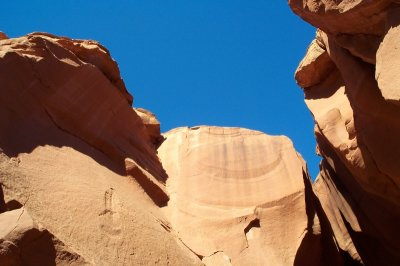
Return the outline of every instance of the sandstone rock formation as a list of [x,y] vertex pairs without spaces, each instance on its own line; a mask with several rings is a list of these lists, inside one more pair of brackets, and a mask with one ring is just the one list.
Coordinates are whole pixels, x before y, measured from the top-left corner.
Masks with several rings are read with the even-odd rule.
[[294,12],[319,29],[295,75],[297,82],[304,90],[306,103],[314,118],[318,153],[323,157],[315,184],[311,184],[305,163],[288,138],[246,129],[204,126],[178,128],[161,135],[159,122],[151,112],[131,106],[133,98],[126,90],[117,65],[106,48],[93,41],[74,40],[45,33],[34,33],[18,38],[9,38],[0,32],[0,265],[313,265],[400,265],[400,133],[400,78],[398,68],[400,61],[400,6],[398,1],[381,0],[377,1],[288,0]]
[[[0,126],[0,158],[1,208],[4,213],[0,214],[1,230],[1,246],[0,265],[21,265],[15,260],[20,259],[23,264],[33,265],[71,264],[80,265],[86,263],[96,265],[152,265],[158,263],[176,265],[200,264],[200,260],[174,235],[159,207],[166,204],[168,197],[165,193],[165,175],[141,118],[132,110],[130,103],[132,98],[126,91],[117,66],[105,48],[95,42],[74,40],[41,33],[34,33],[20,38],[0,40]],[[15,259],[15,253],[22,255]],[[64,250],[70,250],[67,256]]]
[[305,100],[315,120],[315,131],[319,152],[323,158],[320,174],[313,186],[331,226],[339,247],[348,253],[353,260],[368,265],[400,265],[400,231],[398,227],[400,220],[400,110],[399,102],[400,82],[399,62],[400,54],[399,46],[400,34],[400,5],[395,1],[305,1],[289,1],[291,8],[305,20],[319,28],[316,38],[311,44],[295,75],[298,83],[304,88]]
[[[228,128],[202,126],[190,128],[177,128],[165,134],[166,139],[157,151],[168,174],[167,190],[171,198],[165,210],[167,217],[182,240],[209,265],[292,265],[299,255],[297,250],[309,235],[320,235],[318,217],[307,212],[314,208],[306,199],[305,184],[311,186],[304,160],[294,149],[290,140],[283,136],[269,136],[260,132],[237,128]],[[309,260],[318,259],[318,255]]]
[[7,35],[4,33],[0,31],[0,40],[7,39],[8,39]]
[[163,137],[161,136],[160,127],[160,123],[154,114],[147,110],[143,108],[134,108],[135,111],[139,116],[144,124],[146,128],[147,134],[149,135],[150,139],[156,149],[159,145],[160,145],[163,140]]
[[54,265],[54,263],[60,265],[90,265],[83,258],[74,252],[68,249],[65,245],[46,230],[39,227],[32,219],[24,207],[17,209],[8,211],[4,213],[0,214],[0,236],[1,240],[0,247],[0,259],[1,265]]

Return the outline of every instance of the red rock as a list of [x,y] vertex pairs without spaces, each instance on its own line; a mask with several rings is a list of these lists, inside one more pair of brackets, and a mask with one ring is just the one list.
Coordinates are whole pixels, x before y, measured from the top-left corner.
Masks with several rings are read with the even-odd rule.
[[382,40],[381,36],[362,34],[354,34],[356,35],[348,34],[339,34],[335,36],[335,40],[338,45],[344,48],[348,51],[354,56],[359,58],[365,62],[372,64],[376,64],[376,54],[379,46]]
[[295,74],[295,78],[299,86],[306,88],[313,86],[319,83],[324,80],[333,68],[335,67],[326,50],[324,46],[321,42],[317,39],[312,42],[308,48],[306,55],[299,65],[297,69]]
[[[318,39],[324,49],[320,54],[327,54],[335,66],[321,80],[318,72],[307,71],[299,67],[296,78],[303,77],[298,81],[318,79],[318,83],[314,82],[312,86],[304,86],[306,103],[313,115],[316,124],[315,129],[319,152],[323,159],[320,173],[313,187],[321,205],[321,213],[325,213],[329,225],[340,249],[346,253],[345,257],[366,265],[396,265],[400,263],[400,257],[397,251],[400,250],[400,233],[397,225],[400,220],[400,133],[400,109],[398,105],[398,86],[400,78],[398,67],[398,54],[397,49],[398,41],[397,26],[399,22],[398,10],[395,5],[386,5],[385,1],[359,1],[354,3],[342,2],[343,12],[318,12],[297,6],[294,11],[308,21],[320,27]],[[364,16],[371,20],[360,28],[358,15],[371,13],[376,14],[372,17]],[[336,23],[328,19],[321,21],[322,17],[336,17]],[[324,5],[326,1],[314,1],[314,5]],[[353,20],[346,25],[349,14],[353,14]],[[317,62],[308,59],[309,64],[314,64],[317,69]],[[314,55],[306,55],[305,59]]]
[[[0,120],[9,128],[5,131],[1,132],[0,141],[2,149],[12,156],[22,152],[28,152],[32,150],[34,145],[55,137],[50,136],[47,129],[49,126],[58,128],[78,138],[118,161],[122,161],[126,158],[132,158],[162,181],[166,178],[164,172],[155,154],[141,119],[132,110],[128,102],[130,98],[124,88],[120,86],[121,79],[115,77],[119,72],[116,64],[109,55],[108,51],[96,42],[65,39],[48,34],[34,33],[23,37],[1,41],[0,52],[0,79],[4,88],[1,92],[1,99],[7,99],[8,112],[2,112]],[[53,139],[54,145],[62,147],[62,140]],[[24,118],[13,121],[9,118],[16,116]],[[15,131],[19,131],[19,135],[10,134]],[[22,97],[28,94],[32,97]]]
[[204,126],[174,129],[162,136],[159,123],[154,114],[144,109],[131,109],[132,97],[126,90],[117,65],[106,48],[93,41],[73,40],[44,33],[33,33],[23,37],[11,39],[0,33],[0,196],[0,265],[86,264],[107,265],[266,265],[400,265],[400,233],[398,226],[400,215],[400,123],[398,58],[399,16],[396,1],[374,1],[290,0],[289,4],[296,13],[320,29],[296,71],[295,78],[304,89],[306,103],[314,118],[318,153],[323,157],[315,184],[310,183],[305,163],[289,139],[283,136],[271,136],[247,129]]
[[392,1],[388,0],[379,0],[371,1],[367,0],[347,1],[323,0],[289,0],[288,2],[293,12],[314,26],[328,33],[337,34],[335,33],[358,34],[369,34],[378,35],[383,33],[385,25],[384,19],[386,10],[390,7]]
[[8,39],[8,36],[4,33],[0,31],[0,40]]
[[[45,228],[69,250],[76,252],[83,261],[97,265],[153,265],[157,263],[176,265],[201,265],[200,261],[173,233],[159,207],[165,205],[168,200],[164,183],[166,177],[141,118],[133,110],[129,103],[131,97],[126,93],[116,64],[111,58],[107,50],[96,42],[72,40],[47,34],[35,33],[20,38],[0,40],[0,109],[0,181],[2,189],[0,207],[3,212],[19,202],[29,213],[32,221]],[[46,263],[31,261],[36,265],[47,265],[48,259],[54,264],[62,265],[67,263],[57,257],[58,249],[48,236],[49,244],[36,243],[26,258],[33,258],[31,253],[38,249],[56,249],[56,254],[46,258]],[[22,238],[32,232],[41,233],[31,222],[30,228],[18,230]],[[15,246],[3,248],[6,259],[15,259],[12,255]],[[14,211],[6,211],[1,217],[9,217]],[[16,223],[7,218],[4,223],[12,225]],[[5,232],[4,239],[10,239],[10,234]]]
[[142,108],[134,108],[135,112],[138,114],[145,126],[150,139],[156,149],[159,146],[163,140],[163,137],[161,136],[160,127],[160,122],[159,122],[154,114],[147,110]]

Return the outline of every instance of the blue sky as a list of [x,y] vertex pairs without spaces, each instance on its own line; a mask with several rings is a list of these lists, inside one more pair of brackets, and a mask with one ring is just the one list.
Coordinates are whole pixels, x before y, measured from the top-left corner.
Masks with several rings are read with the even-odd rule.
[[43,31],[73,38],[98,40],[109,49],[113,57],[119,64],[122,76],[128,89],[134,96],[134,106],[149,109],[157,115],[164,131],[180,126],[208,125],[235,126],[259,130],[272,135],[288,135],[292,140],[296,148],[307,161],[310,173],[313,178],[317,175],[319,159],[315,154],[315,142],[312,116],[304,104],[303,93],[293,80],[294,72],[315,34],[315,29],[293,14],[285,1],[254,0],[250,1],[223,0],[203,1],[186,0],[96,1],[45,1],[36,2],[32,1],[19,1],[2,3],[2,15],[0,19],[0,29],[13,38],[34,31]]

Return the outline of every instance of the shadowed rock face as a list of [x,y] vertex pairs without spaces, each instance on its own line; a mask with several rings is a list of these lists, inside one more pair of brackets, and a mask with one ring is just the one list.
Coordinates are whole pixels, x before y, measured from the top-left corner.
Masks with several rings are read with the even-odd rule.
[[8,39],[7,35],[5,33],[1,32],[0,33],[0,40],[7,39]]
[[32,151],[37,145],[50,144],[57,146],[63,146],[62,139],[57,141],[53,134],[49,134],[49,125],[76,137],[89,144],[96,149],[117,161],[128,157],[134,159],[145,169],[164,181],[165,176],[152,147],[146,130],[140,118],[130,107],[132,98],[125,89],[123,82],[119,76],[119,70],[116,63],[110,56],[108,51],[95,41],[83,41],[57,37],[49,34],[34,33],[20,38],[1,40],[0,49],[0,79],[2,83],[0,103],[8,108],[0,114],[0,119],[8,128],[1,132],[0,143],[2,150],[11,157],[19,153]]
[[[400,37],[400,5],[394,1],[340,1],[338,5],[335,1],[288,1],[294,12],[310,23],[319,28],[316,38],[311,44],[305,57],[296,72],[296,80],[304,89],[306,103],[313,115],[319,153],[323,157],[320,174],[313,186],[332,227],[338,246],[354,260],[369,265],[400,265],[400,231],[398,227],[400,219],[400,137],[400,109],[399,105],[400,85],[399,63],[400,55],[399,43]],[[370,21],[364,23],[365,18]]]
[[292,10],[304,20],[328,33],[370,34],[375,35],[381,34],[384,30],[385,25],[384,18],[388,9],[390,9],[393,5],[391,0],[376,0],[372,1],[368,0],[352,0],[348,1],[326,0],[287,0]]
[[[0,124],[5,125],[0,131],[0,212],[0,221],[8,225],[2,232],[0,264],[19,265],[21,259],[44,265],[64,264],[127,265],[152,265],[158,263],[176,265],[198,265],[202,262],[208,265],[263,265],[271,263],[277,265],[300,264],[317,265],[324,260],[325,243],[322,239],[324,235],[332,237],[330,231],[325,232],[325,223],[320,225],[320,217],[305,164],[287,137],[273,137],[248,129],[211,127],[181,128],[165,134],[166,139],[158,150],[162,166],[155,150],[162,142],[159,123],[153,114],[143,109],[132,109],[129,104],[132,98],[127,93],[119,76],[119,70],[105,48],[93,41],[78,41],[41,33],[34,33],[24,37],[0,40],[0,62],[1,102]],[[319,250],[315,256],[304,256],[309,249]],[[332,248],[333,257],[340,251]]]
[[44,33],[33,33],[23,37],[10,39],[4,33],[0,34],[0,265],[202,265],[388,265],[400,265],[400,233],[400,161],[399,48],[399,1],[288,1],[293,10],[305,20],[320,28],[296,72],[296,80],[304,89],[306,103],[314,118],[318,152],[323,158],[317,180],[311,185],[305,163],[288,138],[245,129],[204,126],[174,129],[164,135],[160,135],[160,125],[154,114],[144,109],[131,109],[132,97],[126,90],[117,65],[105,47],[94,41],[73,40]]
[[0,206],[0,265],[81,265],[86,263],[96,265],[153,265],[159,263],[175,265],[200,265],[200,261],[169,229],[169,225],[158,206],[164,206],[168,200],[164,184],[166,177],[142,120],[130,106],[132,98],[125,90],[117,65],[111,58],[107,50],[96,42],[75,40],[35,32],[21,38],[0,40],[0,183],[1,187]]
[[154,146],[156,148],[160,145],[163,140],[163,137],[161,136],[160,127],[160,122],[159,122],[154,114],[147,110],[142,108],[134,108],[135,111],[139,116],[142,120],[145,126],[151,142]]
[[0,214],[0,226],[1,230],[0,237],[0,259],[1,265],[54,265],[58,264],[63,265],[91,265],[77,254],[69,249],[60,241],[45,229],[38,226],[32,219],[25,208],[18,208],[20,209],[11,210]]

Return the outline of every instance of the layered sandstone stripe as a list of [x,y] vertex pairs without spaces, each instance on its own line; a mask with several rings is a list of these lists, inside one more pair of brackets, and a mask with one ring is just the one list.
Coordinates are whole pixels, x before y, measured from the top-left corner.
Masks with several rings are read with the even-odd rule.
[[167,189],[170,196],[170,201],[165,209],[165,213],[178,235],[187,246],[202,258],[206,265],[292,265],[296,260],[306,262],[311,265],[320,260],[320,251],[316,251],[313,257],[304,258],[305,253],[299,250],[310,243],[308,237],[315,234],[314,247],[320,247],[320,226],[312,201],[306,201],[306,186],[311,186],[304,161],[295,150],[291,141],[286,136],[269,136],[261,132],[238,128],[200,126],[189,128],[180,128],[169,131],[164,135],[166,139],[157,151],[168,174]]

